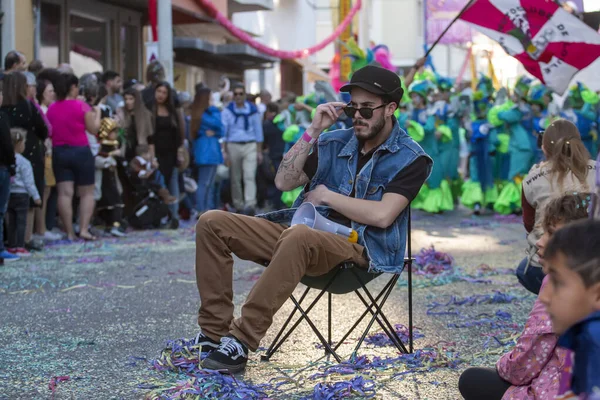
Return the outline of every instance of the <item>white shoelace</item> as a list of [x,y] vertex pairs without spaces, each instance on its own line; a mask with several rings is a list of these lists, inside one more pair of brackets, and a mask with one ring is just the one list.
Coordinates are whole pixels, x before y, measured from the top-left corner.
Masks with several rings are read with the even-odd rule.
[[233,338],[229,337],[223,337],[221,340],[221,345],[217,351],[225,355],[230,357],[234,360],[242,356],[247,358],[247,354],[242,346],[238,341]]

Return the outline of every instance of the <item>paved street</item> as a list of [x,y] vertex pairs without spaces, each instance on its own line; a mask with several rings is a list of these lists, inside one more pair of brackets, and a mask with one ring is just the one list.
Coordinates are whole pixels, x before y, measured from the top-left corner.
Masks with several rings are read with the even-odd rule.
[[[149,361],[158,358],[168,340],[193,337],[196,332],[196,311],[199,303],[194,274],[194,229],[189,224],[179,230],[137,232],[122,240],[108,239],[95,243],[57,244],[27,260],[0,268],[0,399],[140,399],[152,392],[167,389],[187,376],[150,369]],[[520,331],[534,300],[505,269],[514,268],[523,254],[524,242],[523,229],[516,218],[483,217],[473,220],[465,210],[449,214],[428,216],[416,212],[413,219],[413,247],[416,251],[434,245],[437,250],[449,253],[455,260],[454,270],[440,276],[415,276],[414,309],[419,334],[415,349],[429,349],[408,357],[399,357],[391,346],[378,347],[378,336],[371,337],[361,352],[372,363],[374,356],[396,358],[360,369],[330,371],[314,336],[305,322],[269,363],[260,362],[260,353],[253,354],[246,373],[236,378],[239,385],[260,385],[267,398],[312,398],[316,384],[350,381],[358,376],[373,382],[377,398],[430,399],[459,399],[456,387],[460,372],[469,365],[493,365],[499,354],[510,347],[510,340]],[[364,308],[355,295],[334,297],[334,339],[344,333]],[[234,278],[235,304],[239,307],[263,268],[238,259]],[[407,289],[401,280],[389,299],[386,312],[393,323],[407,324]],[[267,347],[291,309],[289,302],[276,316],[274,325],[261,345]],[[310,313],[325,333],[327,312],[324,303]],[[357,338],[356,332],[341,347],[341,354],[348,356]],[[383,287],[385,279],[379,277],[370,287]]]

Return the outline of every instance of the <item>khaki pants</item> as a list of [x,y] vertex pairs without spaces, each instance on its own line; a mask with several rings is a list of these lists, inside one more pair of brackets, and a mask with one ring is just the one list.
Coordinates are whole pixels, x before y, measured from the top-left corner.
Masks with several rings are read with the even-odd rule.
[[[257,201],[256,175],[257,167],[257,144],[254,142],[242,144],[232,142],[227,144],[227,151],[229,156],[230,166],[231,193],[233,205],[239,212],[246,208],[255,208]],[[242,187],[242,179],[243,181],[243,190]]]
[[[201,304],[198,315],[198,322],[204,334],[216,341],[230,333],[247,345],[252,351],[256,350],[271,324],[274,315],[293,292],[304,275],[317,276],[325,274],[342,262],[353,262],[362,267],[368,267],[368,262],[363,253],[363,246],[351,243],[341,236],[311,229],[304,225],[297,225],[291,228],[262,219],[220,211],[209,211],[201,216],[196,227],[196,275]],[[233,297],[232,282],[234,261],[231,252],[242,259],[264,264],[270,262],[250,292],[242,309],[240,318],[233,320]]]

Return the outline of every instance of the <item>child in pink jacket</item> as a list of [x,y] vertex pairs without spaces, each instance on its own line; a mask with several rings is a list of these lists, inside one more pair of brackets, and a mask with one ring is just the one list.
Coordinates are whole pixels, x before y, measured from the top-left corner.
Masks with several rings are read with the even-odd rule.
[[[567,350],[557,347],[558,336],[553,332],[551,320],[543,304],[537,298],[528,317],[525,327],[514,348],[499,359],[495,369],[485,368],[470,368],[464,371],[459,380],[459,389],[465,400],[552,400],[558,395],[560,381],[565,370],[564,366],[569,354]],[[542,265],[544,265],[543,255],[545,247],[553,233],[567,223],[588,217],[586,200],[590,194],[569,194],[549,202],[546,208],[543,222],[544,234],[536,244]],[[548,276],[542,281],[542,288],[547,284]]]

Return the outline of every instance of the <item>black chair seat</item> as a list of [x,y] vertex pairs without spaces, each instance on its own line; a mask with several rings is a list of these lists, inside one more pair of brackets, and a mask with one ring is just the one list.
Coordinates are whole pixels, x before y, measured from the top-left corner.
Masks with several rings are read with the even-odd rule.
[[[355,278],[357,274],[365,285],[382,274],[369,272],[366,268],[359,267],[352,263],[342,264],[342,270],[338,272],[336,268],[326,274],[318,276],[304,276],[301,280],[302,284],[313,289],[322,290],[329,284],[329,285],[326,291],[333,294],[345,294],[353,292],[361,287],[361,282]],[[337,274],[338,274],[337,278],[330,284],[331,279]]]

